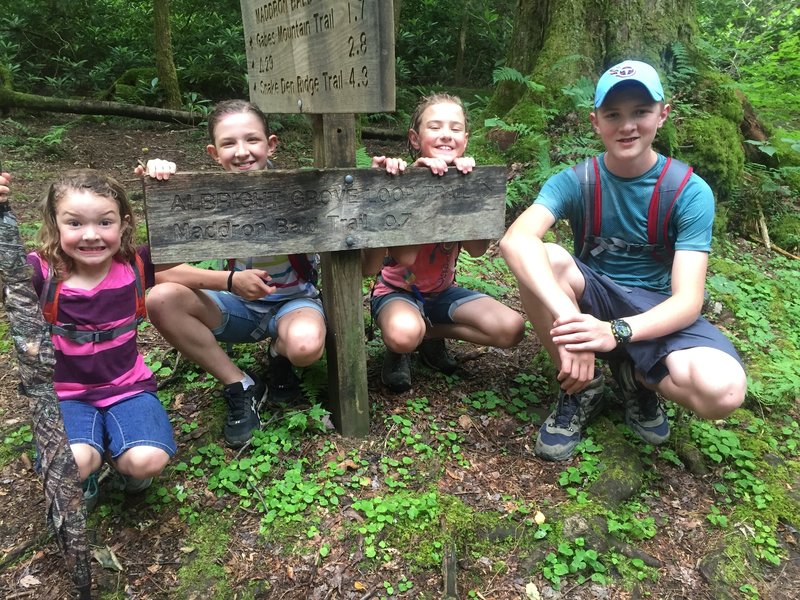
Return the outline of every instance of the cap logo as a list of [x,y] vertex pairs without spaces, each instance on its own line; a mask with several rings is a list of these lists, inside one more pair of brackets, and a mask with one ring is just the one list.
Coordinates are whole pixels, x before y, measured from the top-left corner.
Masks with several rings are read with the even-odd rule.
[[624,65],[618,68],[612,68],[608,73],[612,75],[621,78],[626,78],[635,75],[636,71],[634,67],[630,65]]

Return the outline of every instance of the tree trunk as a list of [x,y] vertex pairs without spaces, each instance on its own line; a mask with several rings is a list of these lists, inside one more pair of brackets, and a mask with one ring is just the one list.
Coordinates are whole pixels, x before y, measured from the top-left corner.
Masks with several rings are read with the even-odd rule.
[[159,84],[165,92],[166,96],[165,103],[166,108],[176,110],[182,106],[181,95],[174,60],[169,19],[170,11],[170,0],[154,0],[154,22],[155,44],[156,67],[159,79]]
[[[650,0],[646,3],[639,0],[519,0],[506,64],[555,92],[567,84],[575,82],[581,75],[595,78],[607,67],[626,58],[636,58],[658,65],[662,56],[669,53],[669,45],[677,40],[688,44],[694,28],[693,3],[689,0]],[[490,106],[491,112],[503,115],[523,97],[525,90],[521,85],[506,82],[498,87]]]
[[462,87],[465,83],[464,76],[464,71],[466,48],[466,44],[470,17],[469,12],[465,8],[459,30],[459,39],[456,60],[454,78],[455,84]]

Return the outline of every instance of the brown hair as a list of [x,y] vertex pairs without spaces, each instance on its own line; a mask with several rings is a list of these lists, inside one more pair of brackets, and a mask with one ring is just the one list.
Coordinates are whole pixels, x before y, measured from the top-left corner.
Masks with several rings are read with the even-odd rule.
[[71,191],[87,191],[97,196],[115,200],[122,220],[121,243],[116,257],[125,262],[133,260],[136,250],[134,239],[135,229],[135,218],[124,188],[113,178],[93,169],[75,169],[63,173],[50,187],[41,207],[42,213],[42,226],[38,234],[39,245],[38,254],[48,262],[57,279],[64,278],[73,267],[73,260],[62,251],[60,240],[60,235],[56,219],[56,204]]
[[216,144],[215,139],[215,129],[217,125],[226,115],[250,112],[257,116],[264,126],[264,130],[267,137],[270,135],[270,129],[267,117],[263,111],[257,106],[249,101],[237,99],[219,102],[208,116],[208,132],[212,144]]
[[[411,117],[409,128],[418,133],[420,128],[422,115],[426,109],[433,105],[443,103],[450,103],[455,104],[461,108],[465,119],[465,126],[468,130],[469,125],[468,120],[467,111],[460,97],[443,92],[439,92],[424,96],[417,105]],[[418,157],[419,152],[411,144],[409,139],[408,147],[410,155],[415,159]]]

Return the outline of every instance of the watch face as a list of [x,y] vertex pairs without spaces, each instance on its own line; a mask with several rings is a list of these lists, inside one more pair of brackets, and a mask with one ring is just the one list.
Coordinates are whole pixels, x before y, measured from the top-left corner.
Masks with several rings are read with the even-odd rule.
[[625,343],[629,341],[632,334],[632,331],[629,325],[623,320],[617,319],[612,322],[612,332],[618,343]]

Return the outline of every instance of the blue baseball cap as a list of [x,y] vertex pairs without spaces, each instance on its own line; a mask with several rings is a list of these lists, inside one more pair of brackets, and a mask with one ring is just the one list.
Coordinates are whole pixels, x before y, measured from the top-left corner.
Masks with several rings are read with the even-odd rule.
[[664,100],[664,93],[658,73],[651,65],[640,61],[626,60],[610,68],[602,75],[597,83],[594,102],[594,108],[600,107],[608,93],[618,84],[628,81],[633,81],[642,85],[656,102]]

